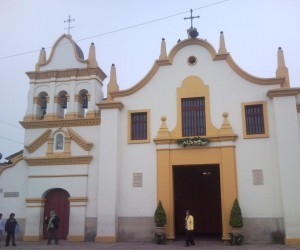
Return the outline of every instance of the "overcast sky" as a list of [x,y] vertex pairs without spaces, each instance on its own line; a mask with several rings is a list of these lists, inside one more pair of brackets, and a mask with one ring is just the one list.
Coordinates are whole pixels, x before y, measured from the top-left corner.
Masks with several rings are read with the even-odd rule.
[[[29,88],[29,79],[24,72],[33,71],[39,55],[39,51],[43,46],[47,50],[47,59],[51,51],[51,47],[62,34],[67,32],[68,23],[64,22],[70,14],[72,19],[76,19],[71,24],[71,34],[73,38],[83,51],[86,59],[88,55],[89,46],[93,41],[96,47],[97,59],[100,68],[109,76],[111,64],[115,63],[117,70],[117,78],[120,89],[126,89],[137,83],[150,70],[155,60],[159,58],[161,38],[165,38],[168,52],[175,46],[178,39],[187,39],[186,31],[190,26],[190,21],[183,19],[190,15],[189,10],[194,9],[193,15],[200,15],[200,19],[194,19],[194,25],[198,30],[200,38],[207,39],[218,51],[220,30],[224,32],[225,36],[226,47],[237,64],[248,73],[260,77],[275,77],[278,46],[283,48],[286,65],[289,69],[291,87],[300,87],[300,1],[294,0],[133,0],[0,0],[0,68],[1,72],[0,91],[0,152],[4,158],[23,149],[24,130],[19,123],[24,117],[27,105],[27,96]],[[106,91],[107,78],[104,82]]]

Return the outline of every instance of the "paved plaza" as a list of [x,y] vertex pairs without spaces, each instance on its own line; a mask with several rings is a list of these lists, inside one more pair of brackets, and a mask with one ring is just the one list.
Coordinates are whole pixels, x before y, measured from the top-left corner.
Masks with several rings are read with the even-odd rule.
[[287,246],[279,244],[244,244],[241,246],[232,246],[226,245],[221,241],[198,240],[200,241],[196,241],[196,245],[191,247],[184,247],[184,241],[168,241],[166,245],[158,245],[153,242],[129,242],[107,243],[83,242],[74,242],[60,241],[58,245],[47,245],[46,241],[36,242],[17,242],[17,247],[10,246],[4,247],[3,241],[0,247],[2,249],[11,249],[34,250],[54,249],[71,250],[97,250],[146,250],[159,249],[163,250],[196,249],[208,249],[206,250],[212,249],[229,250],[227,249],[246,250],[285,250],[300,249],[300,246]]

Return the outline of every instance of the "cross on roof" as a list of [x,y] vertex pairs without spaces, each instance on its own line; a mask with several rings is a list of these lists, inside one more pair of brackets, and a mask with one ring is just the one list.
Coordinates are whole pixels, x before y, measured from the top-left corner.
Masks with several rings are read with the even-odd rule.
[[184,18],[184,20],[189,19],[191,19],[191,28],[193,28],[193,19],[196,18],[200,18],[199,14],[198,16],[194,16],[192,15],[193,11],[191,8],[190,13],[191,11],[191,16],[189,17]]
[[74,28],[74,25],[72,28],[70,25],[71,22],[74,21],[75,21],[75,19],[71,19],[71,16],[69,15],[68,19],[63,22],[67,22],[68,24],[68,28],[66,28],[64,29],[68,29],[68,36],[70,33],[70,29]]

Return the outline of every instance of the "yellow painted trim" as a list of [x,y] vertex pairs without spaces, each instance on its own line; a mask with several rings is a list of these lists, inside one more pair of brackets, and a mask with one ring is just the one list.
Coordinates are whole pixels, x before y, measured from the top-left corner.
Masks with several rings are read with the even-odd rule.
[[85,240],[85,236],[83,235],[68,235],[67,237],[67,241],[76,242],[84,242]]
[[36,139],[30,144],[25,146],[26,149],[31,153],[35,152],[39,147],[45,143],[51,134],[51,129],[48,129]]
[[268,91],[267,96],[271,98],[277,97],[288,96],[295,96],[299,94],[300,94],[300,88],[280,88],[278,89],[273,89]]
[[[263,101],[258,101],[256,102],[246,102],[241,104],[242,118],[243,134],[243,138],[247,139],[256,138],[265,138],[269,137],[269,132],[268,119],[267,106],[267,102]],[[247,134],[246,125],[246,119],[245,110],[245,106],[258,105],[260,105],[260,103],[263,107],[263,111],[264,125],[265,133],[263,134],[253,134],[249,135]]]
[[126,90],[117,91],[113,91],[108,94],[110,94],[112,98],[119,97],[128,96],[136,92],[147,84],[153,77],[158,70],[159,69],[159,65],[158,61],[155,61],[152,67],[148,73],[146,74],[144,78],[132,87]]
[[25,199],[26,203],[44,203],[46,200],[47,199],[41,198],[27,198]]
[[[100,119],[99,117],[89,118],[88,117],[84,118],[67,118],[63,119],[45,120],[36,120],[35,116],[29,115],[31,116],[26,116],[23,121],[19,122],[25,129],[44,128],[49,128],[66,127],[87,126],[96,126],[100,124]],[[31,120],[26,120],[29,119]]]
[[121,110],[124,106],[122,102],[116,101],[103,101],[96,104],[100,109],[117,109]]
[[[128,112],[128,116],[127,121],[128,119],[127,132],[127,143],[130,144],[148,143],[150,142],[150,109],[144,109],[140,110],[129,110]],[[131,137],[131,115],[135,113],[147,113],[147,139],[143,140],[132,140]]]
[[285,245],[289,245],[294,246],[292,245],[296,246],[300,246],[300,238],[285,238]]
[[85,140],[81,137],[73,130],[71,128],[67,128],[68,133],[70,136],[70,138],[82,148],[86,151],[91,151],[89,150],[93,147],[93,143],[90,143]]
[[24,159],[30,167],[31,166],[39,166],[58,165],[70,165],[85,164],[89,164],[93,157],[90,155],[86,155],[88,156],[81,156],[63,157],[59,158],[55,157],[54,158],[50,157],[44,157],[28,158],[24,158]]
[[237,65],[233,58],[232,58],[230,54],[226,57],[226,60],[230,67],[240,76],[246,80],[255,84],[262,85],[273,85],[277,84],[280,85],[284,83],[285,79],[284,77],[268,78],[262,78],[254,76],[245,71]]
[[46,206],[43,204],[39,205],[26,205],[26,208],[41,208]]
[[72,175],[29,175],[28,178],[59,178],[74,177],[88,177],[88,174],[74,174]]
[[23,241],[28,242],[38,242],[42,240],[43,238],[43,236],[39,235],[24,235],[23,237]]
[[[71,69],[59,71],[44,71],[40,72],[38,71],[32,72],[28,72],[26,73],[30,79],[36,79],[55,78],[62,78],[74,76],[79,76],[77,77],[88,75],[97,75],[102,81],[106,78],[106,74],[98,67],[94,68],[72,69]],[[88,60],[85,60],[78,57],[76,45],[75,43],[69,35],[63,34],[55,43],[52,48],[51,53],[47,61],[42,63],[38,63],[38,68],[39,68],[46,65],[50,63],[53,58],[55,50],[58,45],[59,42],[64,38],[68,39],[71,44],[73,48],[74,53],[77,60],[82,63],[86,63],[87,68],[88,66]],[[87,70],[90,73],[86,73]],[[60,74],[58,73],[56,72],[60,72]]]
[[181,103],[181,99],[186,98],[190,98],[205,97],[205,107],[206,129],[206,136],[219,136],[219,130],[212,124],[211,120],[210,111],[210,107],[209,86],[205,85],[199,77],[195,76],[190,76],[183,80],[181,87],[177,88],[177,122],[176,126],[170,133],[172,138],[178,138],[182,137],[182,118]]
[[96,236],[95,238],[95,242],[104,243],[113,243],[117,242],[117,237],[115,236]]
[[167,66],[172,65],[174,58],[178,51],[187,46],[194,45],[198,45],[207,49],[211,56],[214,61],[221,60],[226,60],[228,64],[232,69],[235,72],[240,76],[246,80],[251,82],[255,84],[264,85],[273,85],[277,84],[280,85],[284,83],[285,79],[284,77],[268,78],[262,78],[254,76],[248,73],[239,67],[235,62],[229,53],[221,54],[217,54],[213,46],[205,40],[201,39],[186,39],[175,45],[170,52],[167,59],[160,60],[156,60],[153,65],[149,72],[146,74],[144,78],[140,80],[137,84],[130,88],[125,90],[117,91],[110,92],[110,94],[113,98],[131,95],[135,93],[140,89],[146,85],[153,77],[158,70],[160,66]]
[[5,170],[14,166],[20,161],[23,160],[23,152],[20,153],[9,159],[13,162],[10,164],[6,164],[0,168],[0,176],[1,174],[4,170]]
[[87,202],[88,200],[88,198],[86,197],[70,197],[67,199],[71,202]]
[[228,239],[228,234],[231,230],[229,224],[230,212],[234,199],[238,197],[238,192],[236,168],[235,149],[235,146],[220,147],[207,147],[171,149],[157,149],[157,200],[161,200],[166,211],[167,215],[166,233],[168,238],[175,238],[174,203],[173,171],[173,166],[185,166],[213,164],[218,164],[220,169],[221,202],[222,218],[222,237],[224,240]]

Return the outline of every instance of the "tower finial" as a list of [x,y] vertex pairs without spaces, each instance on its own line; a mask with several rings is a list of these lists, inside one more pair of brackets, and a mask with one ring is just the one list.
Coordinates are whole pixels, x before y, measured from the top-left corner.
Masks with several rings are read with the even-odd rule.
[[284,77],[285,79],[284,83],[280,86],[283,88],[288,88],[290,87],[289,76],[288,68],[285,65],[285,63],[283,51],[281,47],[278,48],[277,56],[277,60],[278,64],[276,72],[276,77]]
[[40,69],[40,64],[44,64],[42,63],[46,62],[46,52],[44,47],[43,47],[40,52],[38,62],[37,62],[35,67],[35,71],[39,71]]
[[166,47],[165,38],[162,38],[161,45],[161,49],[160,53],[159,60],[165,60],[169,59],[167,57]]
[[225,46],[225,40],[224,35],[222,30],[220,33],[220,44],[218,53],[220,54],[224,54],[227,53],[227,50]]
[[119,90],[119,86],[117,82],[116,68],[114,64],[112,64],[111,69],[110,76],[110,80],[107,86],[107,100],[112,101],[113,99],[113,98],[110,94],[110,92],[114,91],[118,91]]
[[91,43],[89,50],[88,63],[88,67],[91,68],[97,68],[98,66],[98,64],[96,60],[96,56],[94,43]]

